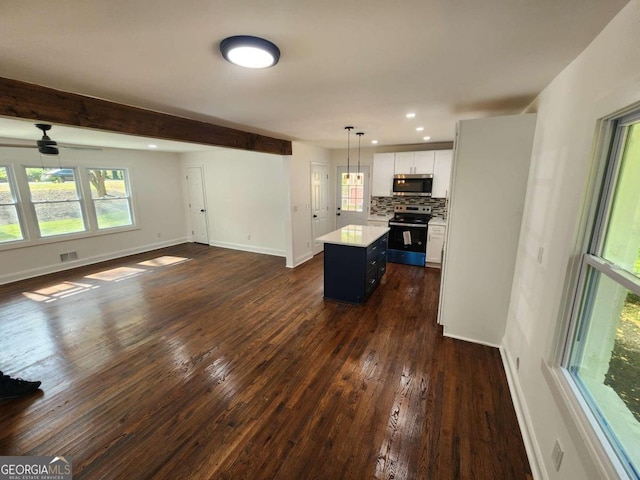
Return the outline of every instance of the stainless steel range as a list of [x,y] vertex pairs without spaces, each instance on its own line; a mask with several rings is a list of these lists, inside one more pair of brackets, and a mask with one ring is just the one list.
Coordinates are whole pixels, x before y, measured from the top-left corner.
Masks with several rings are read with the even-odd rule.
[[431,217],[431,207],[422,205],[398,205],[394,207],[394,216],[389,222],[389,229],[390,227],[387,260],[391,262],[421,266],[425,266],[428,223]]

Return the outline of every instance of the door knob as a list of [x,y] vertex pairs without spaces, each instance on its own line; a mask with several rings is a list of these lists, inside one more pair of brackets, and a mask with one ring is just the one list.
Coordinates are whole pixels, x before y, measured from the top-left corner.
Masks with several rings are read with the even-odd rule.
[[317,215],[315,214],[314,213],[313,218],[317,218]]
[[202,209],[199,211],[204,213],[205,211],[205,209]]
[[340,213],[336,213],[336,216],[340,216],[341,214]]

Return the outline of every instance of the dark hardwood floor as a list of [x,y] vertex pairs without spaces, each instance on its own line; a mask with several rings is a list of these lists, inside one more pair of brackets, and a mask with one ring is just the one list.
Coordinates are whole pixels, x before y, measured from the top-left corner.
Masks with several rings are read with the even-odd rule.
[[442,337],[436,319],[440,271],[390,263],[381,285],[362,307],[323,300],[322,255],[291,271],[281,258],[191,244],[187,244],[0,287],[0,369],[11,375],[42,380],[42,393],[29,398],[0,401],[0,455],[63,455],[72,457],[74,479],[482,479],[530,479],[531,474],[499,354],[496,349]]

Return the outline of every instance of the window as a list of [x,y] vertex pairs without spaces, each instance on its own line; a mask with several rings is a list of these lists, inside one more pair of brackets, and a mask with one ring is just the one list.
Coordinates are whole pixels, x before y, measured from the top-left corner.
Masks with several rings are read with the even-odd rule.
[[26,167],[25,171],[29,180],[28,184],[31,200],[36,216],[40,237],[47,237],[87,231],[82,211],[80,197],[78,190],[76,171],[72,168],[61,168],[44,171],[39,167]]
[[343,211],[364,212],[364,174],[361,172],[349,174],[347,173],[341,173],[341,210]]
[[632,478],[640,478],[640,114],[617,120],[616,125],[588,249],[583,255],[579,284],[572,320],[572,330],[564,363],[580,394],[584,399],[623,466]]
[[19,240],[23,240],[24,238],[18,215],[17,204],[15,189],[12,185],[9,173],[8,168],[4,166],[0,166],[0,243],[9,242]]
[[109,170],[99,169],[89,169],[88,172],[91,185],[91,194],[97,221],[98,229],[105,229],[132,225],[132,213],[128,179],[126,170],[122,169]]

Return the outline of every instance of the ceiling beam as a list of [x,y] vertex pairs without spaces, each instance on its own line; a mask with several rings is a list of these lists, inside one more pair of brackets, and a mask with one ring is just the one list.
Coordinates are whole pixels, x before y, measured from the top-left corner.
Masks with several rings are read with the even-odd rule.
[[216,146],[282,155],[292,155],[292,141],[279,139],[204,122],[139,108],[23,82],[0,77],[0,116],[12,117],[101,130],[146,137]]

